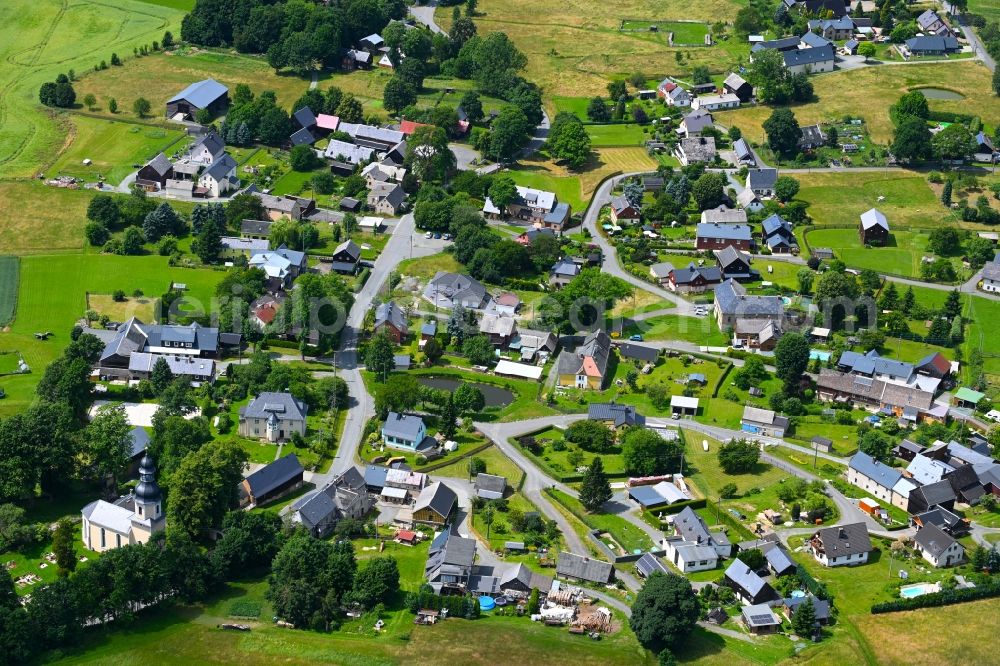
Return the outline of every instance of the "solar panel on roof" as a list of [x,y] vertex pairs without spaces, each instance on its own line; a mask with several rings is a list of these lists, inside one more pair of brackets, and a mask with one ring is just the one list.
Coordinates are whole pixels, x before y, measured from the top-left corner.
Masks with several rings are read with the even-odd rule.
[[750,616],[751,621],[755,624],[763,624],[772,622],[772,615],[766,615],[762,614],[760,615],[754,615]]

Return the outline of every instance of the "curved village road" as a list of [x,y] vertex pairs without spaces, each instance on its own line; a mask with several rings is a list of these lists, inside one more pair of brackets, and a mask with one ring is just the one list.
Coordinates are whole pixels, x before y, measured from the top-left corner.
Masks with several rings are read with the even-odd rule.
[[425,26],[433,33],[440,34],[445,33],[435,21],[434,16],[437,5],[437,0],[430,0],[424,5],[413,5],[408,8],[409,13],[416,21]]

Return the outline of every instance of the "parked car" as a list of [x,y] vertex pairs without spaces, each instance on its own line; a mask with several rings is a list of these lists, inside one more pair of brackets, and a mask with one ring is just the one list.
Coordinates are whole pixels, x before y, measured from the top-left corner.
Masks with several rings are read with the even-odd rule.
[[430,239],[433,238],[433,232],[429,231],[425,233],[425,237],[426,239]]
[[434,233],[433,236],[434,239],[441,239],[442,237],[441,233]]
[[643,341],[643,336],[640,334],[634,334],[629,337],[630,341],[639,341],[639,342]]

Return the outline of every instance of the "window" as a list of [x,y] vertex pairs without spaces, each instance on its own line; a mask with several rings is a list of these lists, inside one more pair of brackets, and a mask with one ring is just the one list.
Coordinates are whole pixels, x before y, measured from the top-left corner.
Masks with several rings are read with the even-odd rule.
[[121,541],[121,536],[120,534],[116,534],[116,547],[120,548],[122,544]]
[[102,549],[106,547],[106,533],[104,528],[101,528],[100,533],[100,544]]

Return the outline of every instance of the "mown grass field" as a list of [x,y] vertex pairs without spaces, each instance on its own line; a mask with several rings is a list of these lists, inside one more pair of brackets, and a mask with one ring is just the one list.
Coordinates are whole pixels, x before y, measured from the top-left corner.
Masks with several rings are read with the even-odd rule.
[[[4,39],[0,40],[0,57],[4,62],[0,75],[0,171],[5,177],[31,177],[44,165],[50,163],[64,145],[68,131],[59,115],[46,110],[38,104],[37,92],[41,84],[70,69],[81,75],[103,59],[108,61],[112,52],[131,57],[132,48],[160,39],[166,29],[179,36],[183,11],[170,5],[177,0],[164,0],[163,4],[152,4],[135,0],[121,0],[112,4],[83,0],[71,4],[55,0],[9,0],[0,4],[0,25],[4,26]],[[132,90],[147,90],[157,77],[151,76]],[[77,84],[77,98],[82,101],[83,93]]]
[[[71,143],[46,172],[47,177],[71,175],[93,183],[100,175],[109,183],[115,185],[135,169],[135,164],[143,164],[162,151],[168,154],[183,146],[184,133],[179,130],[150,125],[99,119],[75,114],[68,117],[71,127]],[[88,167],[82,163],[85,159],[93,161]]]
[[5,326],[14,318],[16,311],[19,265],[18,257],[11,256],[0,256],[0,326]]
[[890,245],[886,247],[875,247],[867,248],[862,245],[856,229],[820,229],[812,229],[806,236],[811,247],[824,247],[833,249],[835,255],[849,266],[863,269],[868,268],[878,271],[909,277],[919,276],[921,257],[933,254],[927,250],[928,233],[912,231],[893,231],[890,235]]
[[[70,329],[86,308],[86,291],[106,294],[122,288],[128,294],[139,288],[147,295],[161,295],[172,281],[187,283],[189,296],[208,307],[216,284],[225,274],[220,271],[168,267],[167,257],[153,256],[130,257],[98,254],[47,255],[22,257],[19,283],[17,316],[9,331],[0,333],[0,350],[18,350],[32,370],[30,374],[1,378],[0,385],[9,394],[0,404],[0,416],[7,416],[23,409],[30,403],[46,366],[58,356],[69,340]],[[33,333],[50,331],[55,335],[46,341],[37,341]]]
[[132,104],[138,96],[146,97],[152,104],[151,116],[162,117],[165,102],[192,82],[207,78],[214,78],[232,90],[240,83],[247,84],[257,94],[264,91],[275,91],[279,105],[288,107],[308,89],[309,80],[289,73],[276,74],[264,59],[227,52],[206,51],[193,48],[126,60],[123,66],[85,74],[76,87],[78,100],[88,93],[94,94],[98,102],[95,112],[114,118],[107,109],[107,99],[114,97],[119,107],[118,115],[134,119]]
[[648,136],[640,125],[632,124],[608,125],[586,125],[593,147],[632,146],[641,145]]
[[931,228],[940,224],[949,214],[942,206],[927,183],[925,176],[911,171],[887,170],[882,172],[830,173],[798,173],[794,175],[801,188],[796,198],[809,203],[809,213],[815,224],[858,225],[860,214],[874,207],[885,214],[892,230],[913,226]]
[[[834,120],[849,115],[864,117],[873,140],[886,145],[892,140],[892,124],[887,110],[903,93],[918,87],[941,86],[964,95],[966,99],[953,101],[929,100],[931,111],[945,111],[980,116],[984,123],[993,126],[1000,122],[1000,107],[991,96],[982,94],[990,86],[990,71],[975,61],[951,63],[931,63],[918,65],[875,67],[817,75],[813,79],[817,101],[791,107],[801,125]],[[759,142],[764,140],[762,125],[774,109],[767,106],[746,106],[738,109],[718,113],[718,121],[726,126],[738,126],[749,140]]]
[[[476,21],[481,35],[495,30],[505,32],[528,57],[527,77],[542,86],[547,95],[593,96],[606,94],[605,86],[612,78],[622,78],[638,71],[657,76],[668,74],[685,77],[695,65],[706,64],[719,71],[737,63],[739,55],[725,46],[707,48],[667,47],[665,30],[656,33],[619,31],[622,19],[656,22],[683,19],[731,22],[742,3],[737,0],[707,0],[696,4],[680,0],[628,0],[612,5],[591,0],[569,4],[533,2],[529,0],[483,0],[477,7]],[[451,8],[443,7],[436,14],[436,20],[446,31],[451,24]],[[734,37],[732,41],[744,57],[748,52],[745,42]],[[677,64],[676,52],[684,52],[684,65]]]
[[53,188],[36,181],[0,181],[0,252],[18,255],[72,251],[82,251],[85,241],[83,230],[87,223],[86,209],[93,195],[93,191]]

